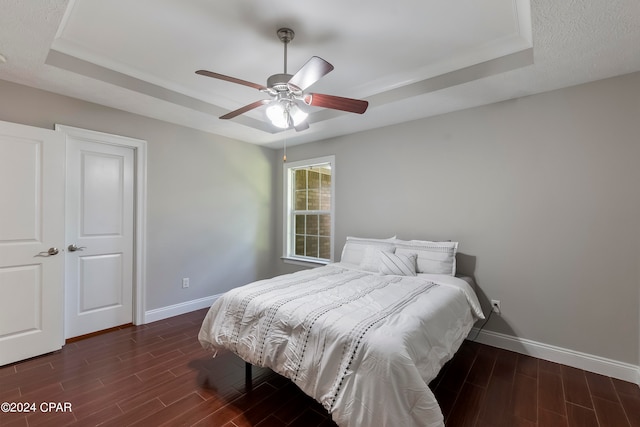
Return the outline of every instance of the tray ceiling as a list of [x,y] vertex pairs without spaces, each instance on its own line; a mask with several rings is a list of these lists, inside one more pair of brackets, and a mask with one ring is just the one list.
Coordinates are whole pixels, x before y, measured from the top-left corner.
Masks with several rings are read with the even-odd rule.
[[[0,19],[0,52],[8,61],[0,66],[0,78],[252,143],[276,147],[286,138],[288,144],[308,142],[549,90],[640,70],[640,8],[636,0],[577,2],[506,0],[445,2],[402,0],[294,2],[284,0],[219,2],[207,0],[83,0],[2,1],[4,14]],[[268,75],[283,72],[283,48],[275,33],[282,26],[291,27],[296,34],[288,49],[288,72],[292,74],[313,55],[320,56],[336,67],[310,89],[315,92],[369,100],[369,110],[362,116],[331,110],[311,108],[310,128],[301,132],[278,130],[268,123],[263,107],[228,121],[216,117],[267,96],[253,89],[196,75],[194,70],[205,69],[265,85]]]

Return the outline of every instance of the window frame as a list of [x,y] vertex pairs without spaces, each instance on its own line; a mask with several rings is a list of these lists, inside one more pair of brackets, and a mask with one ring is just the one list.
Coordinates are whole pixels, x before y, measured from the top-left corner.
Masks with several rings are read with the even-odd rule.
[[[316,264],[325,265],[334,261],[335,221],[335,174],[336,170],[335,163],[335,155],[329,155],[310,159],[283,163],[283,253],[282,258],[285,262],[303,265]],[[300,212],[295,210],[295,206],[293,186],[293,175],[297,169],[322,165],[329,164],[331,171],[331,183],[330,187],[331,195],[331,205],[328,211],[330,216],[330,257],[328,260],[316,257],[303,256],[295,254],[295,215]],[[324,210],[308,211],[310,213],[326,213],[325,209]]]

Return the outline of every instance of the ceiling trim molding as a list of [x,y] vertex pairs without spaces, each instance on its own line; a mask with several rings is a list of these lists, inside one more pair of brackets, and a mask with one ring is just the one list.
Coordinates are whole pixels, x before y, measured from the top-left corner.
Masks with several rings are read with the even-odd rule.
[[[53,66],[127,89],[187,108],[217,117],[229,112],[223,108],[140,79],[98,65],[51,48],[44,63]],[[268,123],[245,116],[235,122],[269,133],[276,133],[275,128]]]
[[[373,108],[404,99],[429,93],[466,83],[533,64],[533,47],[521,51],[433,77],[385,91],[369,97],[365,98]],[[181,106],[218,117],[228,112],[226,109],[142,80],[98,65],[51,48],[45,62],[47,64],[140,93]],[[266,122],[244,115],[234,118],[234,123],[273,134],[283,131]],[[349,114],[344,112],[326,109],[309,114],[308,123],[318,123]]]

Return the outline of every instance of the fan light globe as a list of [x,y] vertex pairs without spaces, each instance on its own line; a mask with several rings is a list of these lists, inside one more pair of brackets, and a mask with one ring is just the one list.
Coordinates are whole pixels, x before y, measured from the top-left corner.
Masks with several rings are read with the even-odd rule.
[[288,124],[286,116],[286,112],[281,103],[277,102],[269,106],[266,110],[266,114],[268,118],[274,126],[281,128],[287,128]]
[[294,127],[297,126],[307,118],[308,114],[298,107],[294,102],[289,101],[287,102],[275,102],[266,109],[266,115],[273,125],[279,128],[285,129],[290,127],[290,123],[289,116]]
[[308,114],[300,108],[297,104],[293,103],[292,103],[289,110],[289,113],[291,116],[293,123],[294,126],[298,126],[301,123],[307,118]]

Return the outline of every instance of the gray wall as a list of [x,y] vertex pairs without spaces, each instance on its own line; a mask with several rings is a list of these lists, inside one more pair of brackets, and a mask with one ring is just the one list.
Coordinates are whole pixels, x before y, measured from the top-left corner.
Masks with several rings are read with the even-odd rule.
[[[490,321],[487,329],[633,364],[640,364],[640,170],[640,72],[630,75],[296,147],[286,150],[290,161],[331,154],[336,154],[336,254],[340,251],[347,235],[431,239],[453,239],[460,242],[459,271],[475,276],[482,300],[501,299],[503,315]],[[282,252],[282,153],[38,90],[0,81],[0,104],[0,120],[52,129],[57,123],[148,140],[148,218],[147,309],[158,308],[216,294],[245,283],[298,268],[278,260]],[[180,277],[191,277],[191,289],[180,288]]]
[[[640,72],[625,76],[314,143],[287,148],[289,162],[330,154],[336,154],[336,251],[339,255],[347,235],[379,237],[394,235],[407,239],[452,239],[460,242],[459,271],[475,276],[484,305],[488,299],[501,299],[503,315],[491,319],[486,329],[636,365],[640,364],[640,165]],[[282,187],[277,185],[279,207],[276,236],[282,236]],[[287,272],[299,268],[280,262],[278,272]],[[282,170],[279,166],[277,182],[281,182]],[[281,237],[276,255],[282,254]]]
[[[147,240],[147,310],[164,307],[221,293],[233,287],[272,275],[274,212],[273,204],[275,151],[128,113],[22,86],[0,80],[0,120],[51,129],[56,123],[147,140],[148,155]],[[190,277],[190,289],[181,289],[181,277]]]

